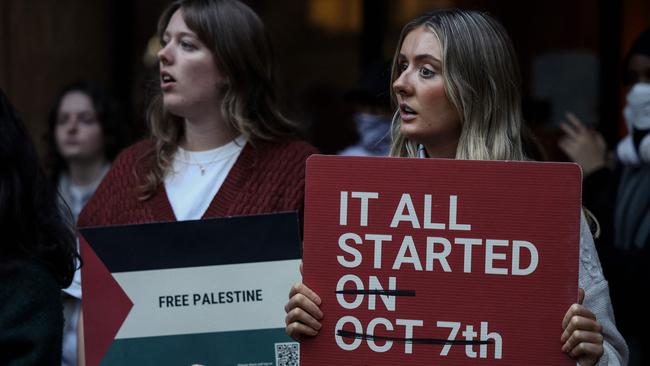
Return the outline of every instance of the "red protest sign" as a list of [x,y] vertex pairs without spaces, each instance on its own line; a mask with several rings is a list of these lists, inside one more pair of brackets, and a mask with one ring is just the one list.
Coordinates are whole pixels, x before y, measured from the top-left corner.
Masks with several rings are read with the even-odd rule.
[[301,349],[302,364],[408,365],[513,365],[536,364],[575,365],[561,350],[562,318],[577,296],[581,173],[576,164],[554,163],[314,156],[307,163],[304,251],[304,283],[321,295],[324,317],[319,335],[303,341]]

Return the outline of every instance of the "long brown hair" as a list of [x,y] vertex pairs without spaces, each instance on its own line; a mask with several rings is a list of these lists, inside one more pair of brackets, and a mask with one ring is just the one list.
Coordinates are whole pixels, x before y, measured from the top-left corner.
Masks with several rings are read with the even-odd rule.
[[[284,116],[278,108],[274,82],[272,50],[269,37],[262,22],[251,8],[237,0],[177,0],[170,4],[161,15],[158,25],[158,34],[161,39],[173,14],[181,8],[185,23],[211,51],[215,58],[217,68],[226,80],[222,91],[223,95],[220,106],[222,116],[234,129],[243,135],[253,144],[255,140],[274,141],[281,141],[297,136],[297,125]],[[151,134],[155,141],[155,158],[150,171],[146,173],[141,199],[147,199],[152,195],[156,188],[164,179],[171,165],[173,155],[184,132],[182,118],[165,111],[162,100],[162,96],[159,94],[153,98],[148,109],[147,118]]]

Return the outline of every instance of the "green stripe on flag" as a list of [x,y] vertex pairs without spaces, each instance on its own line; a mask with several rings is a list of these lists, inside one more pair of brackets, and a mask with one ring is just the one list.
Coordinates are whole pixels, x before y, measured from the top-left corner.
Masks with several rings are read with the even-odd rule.
[[276,366],[275,343],[293,342],[286,334],[284,328],[271,329],[197,334],[121,339],[115,340],[110,347],[101,364],[102,366],[135,365],[141,366],[148,365],[183,365],[190,366],[196,364],[209,366],[213,365],[226,366]]

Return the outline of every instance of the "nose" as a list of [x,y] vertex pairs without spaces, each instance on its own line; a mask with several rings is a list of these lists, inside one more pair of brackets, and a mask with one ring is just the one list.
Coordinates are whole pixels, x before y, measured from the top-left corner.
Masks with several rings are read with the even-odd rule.
[[79,116],[72,116],[67,124],[67,130],[69,134],[73,134],[76,133],[79,125]]
[[408,78],[407,70],[404,70],[399,76],[393,83],[393,89],[396,94],[402,96],[410,94],[412,91],[412,86]]
[[157,54],[158,58],[159,61],[161,65],[168,65],[171,63],[172,59],[171,53],[169,49],[169,43],[168,43],[160,49]]
[[75,115],[71,115],[67,117],[62,121],[64,122],[58,122],[58,128],[64,133],[68,135],[72,135],[76,133],[78,128],[78,119]]

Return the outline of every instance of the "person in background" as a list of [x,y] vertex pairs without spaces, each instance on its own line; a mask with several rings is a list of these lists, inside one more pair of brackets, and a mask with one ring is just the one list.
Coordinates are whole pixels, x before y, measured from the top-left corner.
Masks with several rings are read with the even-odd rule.
[[[399,110],[395,113],[391,156],[484,160],[527,160],[523,141],[519,71],[512,43],[506,32],[498,22],[484,13],[453,9],[427,13],[411,21],[403,28],[393,61],[392,72],[392,97]],[[601,365],[625,365],[627,361],[627,346],[615,326],[607,282],[604,278],[588,225],[583,217],[581,223],[579,271],[579,301],[570,306],[563,319],[557,319],[563,330],[558,340],[562,350],[582,366]],[[320,297],[301,282],[292,287],[286,307],[286,332],[295,339],[317,335],[323,315],[319,307]]]
[[0,364],[8,366],[29,365],[56,365],[61,363],[63,318],[61,289],[69,286],[72,280],[78,256],[75,247],[74,234],[58,206],[55,187],[46,177],[37,155],[35,148],[15,110],[4,93],[0,90],[0,230],[2,237],[0,244]]
[[390,82],[390,64],[381,62],[376,62],[368,65],[363,69],[359,88],[353,90],[347,94],[345,99],[354,106],[354,118],[359,138],[357,142],[338,152],[338,155],[361,156],[386,156],[390,150],[390,132],[392,113],[390,106],[390,94],[385,87]]
[[298,125],[285,117],[278,108],[274,84],[271,45],[263,23],[249,7],[237,0],[179,0],[171,3],[159,18],[158,33],[162,48],[158,54],[160,70],[160,93],[153,99],[147,116],[151,137],[132,145],[119,155],[101,184],[82,212],[78,222],[79,227],[189,220],[303,210],[305,161],[316,149],[297,138]]
[[124,124],[120,121],[115,104],[104,89],[95,83],[87,81],[78,81],[70,84],[63,88],[56,98],[49,116],[47,139],[49,148],[48,157],[52,179],[56,182],[65,204],[69,207],[75,223],[82,209],[92,195],[110,167],[110,163],[122,149],[127,136]]
[[638,297],[638,291],[647,287],[647,280],[650,276],[650,83],[650,28],[639,36],[628,53],[624,65],[627,90],[626,105],[623,111],[628,133],[618,144],[614,155],[615,161],[610,164],[605,140],[599,132],[586,127],[578,117],[571,113],[567,113],[567,120],[561,126],[566,135],[558,142],[560,147],[570,159],[579,164],[583,171],[583,200],[586,207],[593,212],[601,225],[601,237],[597,242],[604,269],[610,281],[617,322],[630,347],[630,366],[650,364],[650,337],[646,331],[650,325],[650,316],[645,315],[650,303]]
[[[105,90],[93,82],[79,81],[67,85],[57,96],[49,117],[47,138],[49,149],[50,176],[57,186],[61,196],[60,205],[64,213],[69,213],[70,221],[74,226],[82,209],[91,197],[110,168],[110,164],[122,147],[126,136],[125,129],[118,117],[115,105]],[[64,330],[62,366],[77,366],[77,325],[81,304],[81,293],[79,278],[75,278],[72,285],[63,291],[64,315],[65,321]]]

